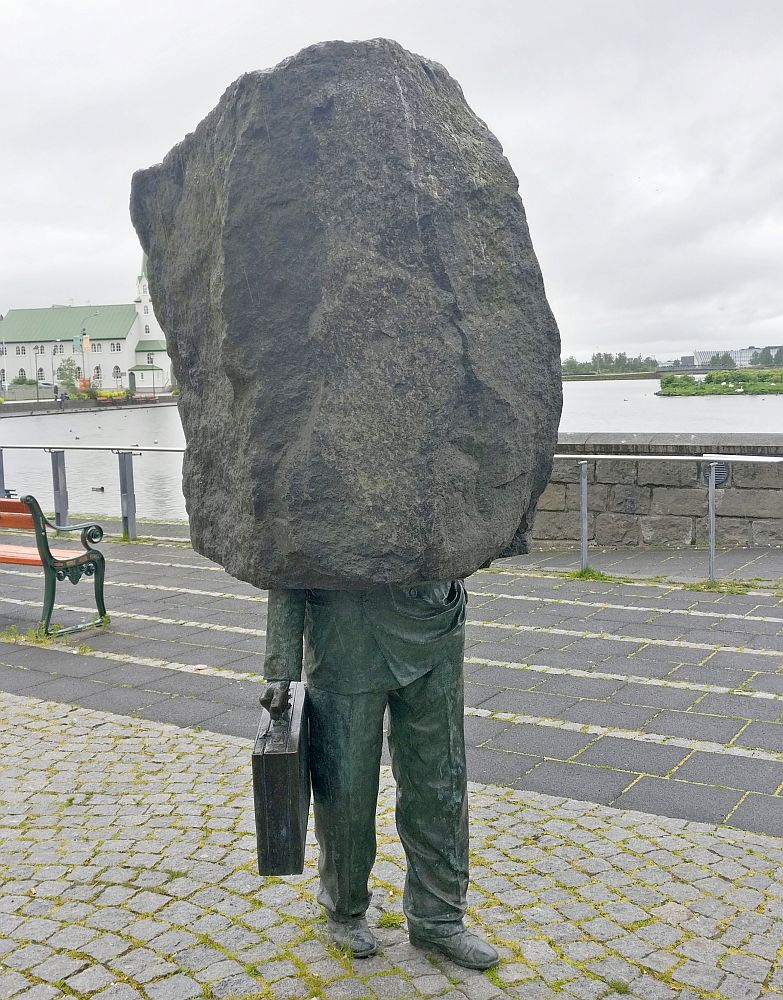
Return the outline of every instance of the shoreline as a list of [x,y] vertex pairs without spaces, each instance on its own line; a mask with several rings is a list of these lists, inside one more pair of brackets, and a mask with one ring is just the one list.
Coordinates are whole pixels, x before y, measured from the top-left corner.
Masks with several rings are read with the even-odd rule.
[[[36,405],[33,409],[29,409],[29,401],[6,403],[0,406],[0,419],[7,418],[83,413],[89,413],[131,409],[142,409],[156,407],[177,406],[177,399],[173,397],[158,397],[155,402],[134,402],[106,405],[98,405],[94,401],[90,401],[92,405],[86,405],[86,401],[72,401],[78,405],[60,407],[47,403]],[[7,407],[15,407],[14,412],[4,412]]]

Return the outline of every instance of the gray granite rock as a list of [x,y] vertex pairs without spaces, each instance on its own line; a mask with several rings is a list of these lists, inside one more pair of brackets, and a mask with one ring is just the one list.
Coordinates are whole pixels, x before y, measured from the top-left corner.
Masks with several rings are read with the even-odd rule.
[[131,215],[149,262],[150,289],[181,390],[180,407],[187,443],[183,481],[194,547],[255,586],[345,588],[464,576],[498,555],[525,552],[536,499],[547,483],[561,406],[558,333],[545,293],[513,173],[497,140],[466,104],[460,89],[444,68],[383,39],[356,43],[331,42],[309,47],[269,71],[247,73],[230,86],[214,110],[156,166],[133,175]]

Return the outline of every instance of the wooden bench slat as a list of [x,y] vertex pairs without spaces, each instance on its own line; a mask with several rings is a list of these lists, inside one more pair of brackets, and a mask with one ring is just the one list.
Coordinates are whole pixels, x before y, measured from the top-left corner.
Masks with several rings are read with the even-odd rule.
[[28,513],[29,511],[26,505],[21,501],[12,499],[2,498],[0,501],[0,511],[4,511],[20,513]]
[[29,513],[11,513],[0,510],[0,528],[23,529],[34,530],[34,521],[32,517]]
[[[24,564],[35,565],[43,565],[37,550],[24,546],[19,546],[4,544],[0,544],[0,562],[7,561],[7,558],[14,557],[24,558]],[[86,554],[83,551],[75,549],[56,549],[50,548],[51,553],[57,560],[70,560]]]
[[0,544],[0,562],[22,565],[42,565],[42,561],[37,551],[28,547]]

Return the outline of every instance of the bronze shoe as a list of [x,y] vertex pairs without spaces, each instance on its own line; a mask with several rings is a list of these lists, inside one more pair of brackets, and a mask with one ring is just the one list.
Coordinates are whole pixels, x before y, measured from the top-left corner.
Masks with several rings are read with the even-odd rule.
[[429,938],[418,932],[409,934],[411,944],[424,950],[438,951],[459,966],[472,969],[484,970],[499,964],[499,953],[488,943],[469,930],[462,928],[452,935]]
[[343,921],[338,920],[327,914],[327,932],[332,942],[356,958],[365,958],[375,953],[377,946],[376,941],[368,925],[365,917],[358,917]]

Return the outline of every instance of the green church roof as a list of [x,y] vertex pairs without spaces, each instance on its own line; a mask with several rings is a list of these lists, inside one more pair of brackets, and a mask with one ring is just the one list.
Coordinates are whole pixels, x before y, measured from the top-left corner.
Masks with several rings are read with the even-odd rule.
[[60,340],[71,340],[85,330],[92,340],[121,340],[126,337],[136,318],[136,310],[133,304],[95,306],[55,306],[48,308],[11,309],[0,323],[0,339],[6,343],[42,343]]
[[136,352],[147,352],[166,351],[166,342],[163,340],[140,340],[135,349]]

